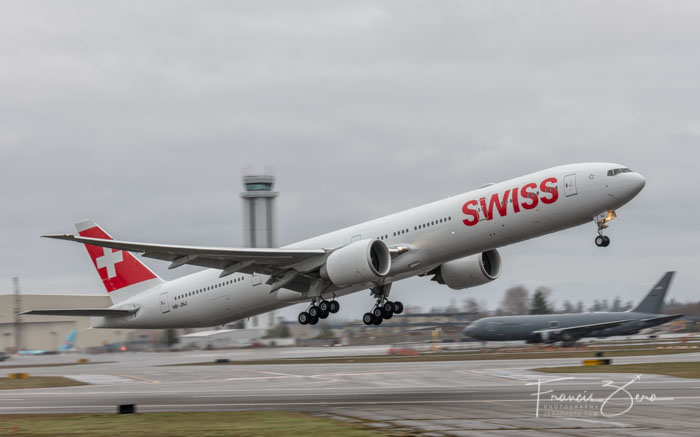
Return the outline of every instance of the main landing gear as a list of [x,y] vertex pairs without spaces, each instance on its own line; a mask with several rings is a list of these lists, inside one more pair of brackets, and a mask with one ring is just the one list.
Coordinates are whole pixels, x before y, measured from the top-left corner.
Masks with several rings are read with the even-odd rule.
[[388,320],[392,318],[394,314],[401,314],[403,311],[403,304],[398,301],[392,302],[385,299],[383,303],[380,298],[372,311],[364,314],[363,319],[363,323],[366,325],[380,325],[384,319]]
[[397,301],[393,302],[389,301],[388,297],[391,286],[391,284],[379,286],[371,288],[372,295],[376,298],[376,304],[370,312],[364,314],[363,319],[363,323],[366,325],[380,325],[384,319],[388,320],[392,318],[394,314],[401,314],[404,308],[402,303]]
[[314,325],[318,323],[319,319],[325,319],[332,313],[334,314],[338,312],[340,308],[339,302],[333,300],[331,301],[321,300],[317,302],[312,302],[307,310],[299,314],[298,319],[299,323],[303,325],[309,324]]

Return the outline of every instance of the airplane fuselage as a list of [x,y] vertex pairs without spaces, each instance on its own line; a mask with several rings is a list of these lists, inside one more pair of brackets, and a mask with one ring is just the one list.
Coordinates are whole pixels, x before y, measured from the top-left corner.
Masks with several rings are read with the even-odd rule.
[[506,316],[489,317],[478,320],[465,329],[464,334],[481,341],[524,341],[534,343],[547,342],[551,340],[559,341],[563,339],[556,337],[549,339],[538,332],[559,330],[584,325],[599,324],[617,321],[627,321],[621,325],[617,326],[594,330],[584,336],[601,338],[612,336],[634,334],[642,330],[665,322],[651,320],[657,318],[660,314],[650,314],[631,312],[594,312],[590,313],[577,313]]
[[[380,239],[389,247],[403,246],[409,250],[392,260],[389,274],[380,281],[385,284],[426,273],[446,262],[504,246],[592,221],[594,217],[613,211],[631,200],[644,186],[644,178],[633,172],[611,175],[609,170],[623,166],[604,163],[589,163],[555,167],[498,183],[292,244],[284,247],[299,249],[334,249],[362,239]],[[270,293],[271,285],[267,285],[268,275],[237,273],[220,279],[221,270],[209,269],[160,284],[121,303],[112,308],[139,308],[136,313],[127,317],[92,317],[92,326],[107,328],[155,328],[215,326],[310,300],[304,293],[283,288]],[[323,298],[331,298],[370,288],[374,282],[342,287],[333,287],[323,294]]]

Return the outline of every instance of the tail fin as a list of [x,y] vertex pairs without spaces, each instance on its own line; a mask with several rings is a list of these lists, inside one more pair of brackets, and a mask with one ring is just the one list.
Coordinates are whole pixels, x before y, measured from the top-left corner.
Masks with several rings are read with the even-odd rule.
[[669,272],[666,272],[659,282],[655,285],[637,307],[630,311],[634,312],[652,314],[660,314],[664,303],[665,296],[673,278],[675,273],[673,270]]
[[[85,246],[96,269],[113,303],[117,303],[156,285],[164,281],[129,252],[95,246],[86,244]],[[108,234],[92,220],[86,220],[75,225],[80,236],[86,237],[112,240],[113,238]]]
[[70,351],[74,349],[75,349],[75,342],[77,335],[77,330],[72,330],[68,335],[64,341],[64,343],[60,346],[58,350],[61,351]]

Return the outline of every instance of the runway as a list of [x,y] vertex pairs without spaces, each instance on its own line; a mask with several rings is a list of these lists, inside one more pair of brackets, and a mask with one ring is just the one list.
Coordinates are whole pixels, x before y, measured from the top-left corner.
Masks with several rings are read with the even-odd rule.
[[[638,381],[633,374],[586,375],[560,381],[546,382],[559,376],[530,371],[532,367],[579,364],[579,359],[518,360],[266,365],[162,366],[168,364],[206,361],[215,358],[239,359],[242,353],[254,360],[278,351],[253,351],[222,352],[134,353],[103,355],[90,358],[111,363],[25,369],[34,375],[60,375],[91,383],[86,386],[62,388],[0,391],[0,413],[23,413],[114,412],[117,404],[134,403],[140,412],[185,411],[294,410],[366,423],[379,428],[402,429],[414,434],[437,435],[472,435],[476,432],[491,435],[531,433],[533,429],[568,435],[590,435],[591,430],[608,435],[696,435],[700,425],[700,381],[645,374]],[[663,361],[700,361],[700,353],[662,356],[623,357],[614,359],[618,364]],[[76,356],[26,357],[26,361],[56,362],[60,358],[75,361]],[[604,380],[612,380],[616,387],[629,383],[626,389],[634,399],[612,387],[604,387]],[[585,402],[561,400],[560,395],[587,398]],[[540,403],[536,403],[539,379]],[[612,398],[601,408],[602,402],[612,394]]]

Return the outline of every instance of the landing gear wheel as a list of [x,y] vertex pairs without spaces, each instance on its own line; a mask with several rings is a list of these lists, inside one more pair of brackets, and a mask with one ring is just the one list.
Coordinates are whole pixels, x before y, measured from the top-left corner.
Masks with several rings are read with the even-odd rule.
[[383,310],[386,312],[393,312],[394,307],[392,302],[388,301],[386,301],[383,306]]
[[329,312],[328,311],[324,311],[320,310],[318,314],[318,317],[321,319],[325,319],[329,316]]
[[300,324],[304,325],[308,324],[311,317],[310,316],[307,312],[301,312],[298,317],[298,320]]
[[381,324],[383,320],[381,317],[374,317],[373,324],[376,325],[381,325]]
[[392,318],[393,317],[393,313],[392,311],[388,311],[384,310],[382,314],[382,318],[388,320]]
[[325,301],[321,301],[318,305],[318,307],[321,313],[326,313],[330,312],[330,304],[329,302],[324,300]]
[[607,247],[610,243],[610,238],[606,236],[603,236],[604,241],[603,246],[603,247]]
[[330,313],[332,313],[334,314],[338,312],[340,308],[340,307],[339,303],[336,301],[332,301],[328,304],[330,305]]
[[373,316],[378,319],[381,319],[383,315],[383,309],[379,307],[375,308],[374,308],[372,312]]
[[313,305],[307,310],[308,313],[311,317],[312,318],[316,317],[317,318],[319,314],[319,309],[317,306]]
[[372,325],[374,321],[374,317],[373,314],[368,312],[363,315],[363,323],[366,325]]
[[317,316],[315,317],[311,317],[309,321],[309,324],[312,325],[316,325],[318,323],[319,319],[319,317]]
[[600,235],[595,238],[595,242],[596,246],[600,247],[604,247],[605,245],[605,240],[604,236]]
[[393,302],[393,312],[396,314],[401,314],[403,311],[404,307],[402,303],[398,301],[394,301],[396,302]]

